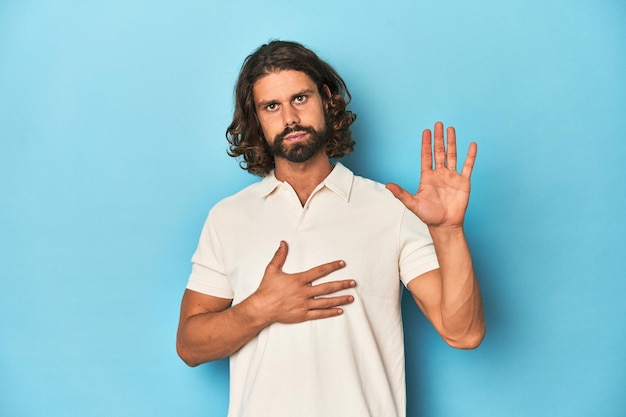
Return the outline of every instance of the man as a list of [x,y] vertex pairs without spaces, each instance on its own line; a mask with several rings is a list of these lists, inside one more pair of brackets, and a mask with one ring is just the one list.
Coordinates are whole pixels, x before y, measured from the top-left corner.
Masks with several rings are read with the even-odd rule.
[[455,129],[447,128],[447,152],[442,123],[434,125],[434,157],[430,130],[425,130],[422,139],[422,169],[419,190],[414,196],[394,184],[381,185],[355,175],[339,163],[331,162],[353,150],[350,126],[356,116],[345,108],[351,97],[342,79],[330,66],[300,44],[274,41],[259,48],[245,60],[237,83],[234,119],[227,131],[231,156],[243,156],[242,167],[264,179],[215,205],[203,229],[182,303],[177,342],[178,355],[190,366],[230,356],[230,416],[405,416],[404,348],[400,308],[401,282],[408,288],[421,310],[446,342],[455,348],[476,348],[484,337],[485,329],[481,296],[462,228],[469,197],[470,177],[476,154],[476,144],[471,144],[460,174],[456,170]]

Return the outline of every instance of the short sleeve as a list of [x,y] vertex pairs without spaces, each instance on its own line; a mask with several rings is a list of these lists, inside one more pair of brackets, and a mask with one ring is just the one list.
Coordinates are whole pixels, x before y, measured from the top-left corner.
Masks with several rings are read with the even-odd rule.
[[214,213],[210,212],[202,231],[197,249],[192,257],[192,270],[187,283],[187,289],[216,297],[228,299],[233,299],[234,293],[225,272],[221,246],[218,233],[215,226],[217,224]]
[[399,235],[400,243],[400,253],[399,266],[401,279],[405,286],[415,278],[429,271],[439,268],[439,264],[437,258],[431,236],[426,225],[416,216],[411,212],[404,208]]

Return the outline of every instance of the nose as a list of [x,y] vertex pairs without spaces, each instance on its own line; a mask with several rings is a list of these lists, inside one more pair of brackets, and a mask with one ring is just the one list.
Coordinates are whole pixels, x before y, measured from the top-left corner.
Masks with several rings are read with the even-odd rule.
[[298,124],[300,121],[297,109],[296,109],[292,106],[285,106],[283,109],[283,122],[286,128],[287,127],[292,126]]

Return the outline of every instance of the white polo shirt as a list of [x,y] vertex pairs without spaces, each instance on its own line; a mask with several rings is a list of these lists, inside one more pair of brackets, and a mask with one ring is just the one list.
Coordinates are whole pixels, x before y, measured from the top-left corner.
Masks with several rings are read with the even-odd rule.
[[356,300],[345,307],[341,316],[295,324],[272,324],[230,357],[230,396],[229,417],[262,417],[405,416],[404,346],[400,307],[401,285],[438,266],[431,238],[425,225],[409,211],[381,184],[357,176],[338,162],[332,172],[316,189],[303,207],[291,186],[276,179],[273,174],[218,203],[210,212],[200,238],[187,288],[202,293],[233,300],[233,305],[241,302],[258,288],[265,269],[283,239],[288,243],[289,251],[283,270],[288,273],[301,272],[323,263],[343,259],[347,266],[313,283],[353,278],[358,286],[341,292],[353,294]]

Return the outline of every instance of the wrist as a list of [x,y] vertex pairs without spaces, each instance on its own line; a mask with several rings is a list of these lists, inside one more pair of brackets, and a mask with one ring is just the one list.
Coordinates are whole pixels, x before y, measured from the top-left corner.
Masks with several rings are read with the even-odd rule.
[[461,239],[465,239],[463,225],[447,226],[429,226],[428,228],[430,233],[433,240],[442,241],[448,241],[461,238]]
[[264,328],[275,322],[266,307],[267,303],[263,299],[262,295],[257,292],[252,294],[240,304],[245,304],[246,316],[249,323],[255,327]]

